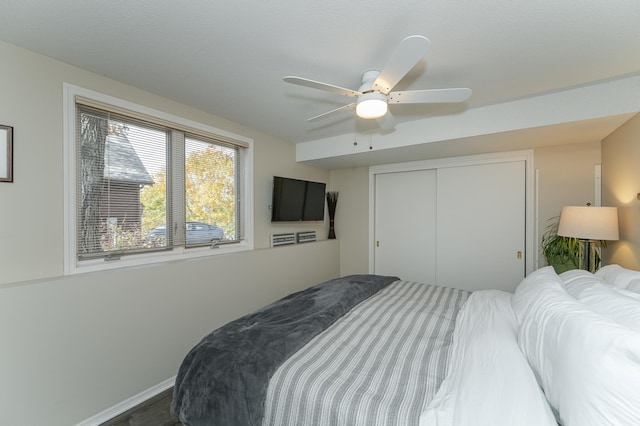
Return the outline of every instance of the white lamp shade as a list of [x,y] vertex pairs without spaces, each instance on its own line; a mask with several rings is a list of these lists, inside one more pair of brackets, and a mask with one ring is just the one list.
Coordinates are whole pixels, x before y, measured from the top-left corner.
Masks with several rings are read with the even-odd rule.
[[617,207],[611,207],[570,206],[565,206],[562,210],[557,233],[560,236],[571,237],[590,240],[619,240],[618,220]]
[[360,118],[371,119],[378,118],[383,116],[387,113],[388,107],[386,95],[376,92],[362,94],[358,97],[356,109],[356,113]]

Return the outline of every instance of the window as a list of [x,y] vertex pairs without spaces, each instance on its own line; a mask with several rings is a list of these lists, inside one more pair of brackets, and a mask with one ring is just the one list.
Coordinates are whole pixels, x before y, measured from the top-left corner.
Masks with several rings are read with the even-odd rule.
[[101,269],[187,257],[200,256],[250,248],[248,235],[250,188],[249,172],[251,141],[222,131],[125,102],[65,84],[65,93],[67,129],[73,121],[73,132],[65,132],[67,168],[67,199],[67,272]]

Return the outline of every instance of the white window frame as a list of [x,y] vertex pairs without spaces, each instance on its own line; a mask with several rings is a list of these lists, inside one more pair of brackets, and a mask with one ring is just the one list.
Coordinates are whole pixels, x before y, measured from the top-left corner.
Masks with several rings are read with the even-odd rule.
[[[253,249],[253,139],[232,133],[226,131],[111,96],[67,83],[63,83],[63,121],[64,189],[64,275],[71,275],[80,273],[114,269],[209,256],[214,256]],[[175,247],[171,250],[128,255],[116,260],[95,259],[85,260],[77,260],[76,196],[76,106],[76,97],[81,97],[165,121],[204,132],[211,135],[242,142],[248,145],[242,154],[241,180],[243,184],[242,198],[243,214],[240,218],[244,232],[244,238],[238,243],[220,245],[216,248],[202,247],[193,248]]]

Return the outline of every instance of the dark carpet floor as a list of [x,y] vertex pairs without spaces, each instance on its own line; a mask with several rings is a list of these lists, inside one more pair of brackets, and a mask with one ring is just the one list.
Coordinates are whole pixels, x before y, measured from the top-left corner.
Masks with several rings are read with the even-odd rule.
[[170,414],[169,409],[172,396],[173,388],[171,388],[150,399],[109,421],[99,426],[182,426],[181,422]]

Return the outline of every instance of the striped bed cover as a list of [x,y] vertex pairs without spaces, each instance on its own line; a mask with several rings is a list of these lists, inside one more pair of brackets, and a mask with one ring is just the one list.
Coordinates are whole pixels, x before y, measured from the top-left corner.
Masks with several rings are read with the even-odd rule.
[[283,363],[271,378],[266,399],[263,426],[343,425],[354,426],[403,426],[418,425],[420,414],[434,396],[446,374],[456,316],[471,292],[407,281],[396,281],[361,303]]

